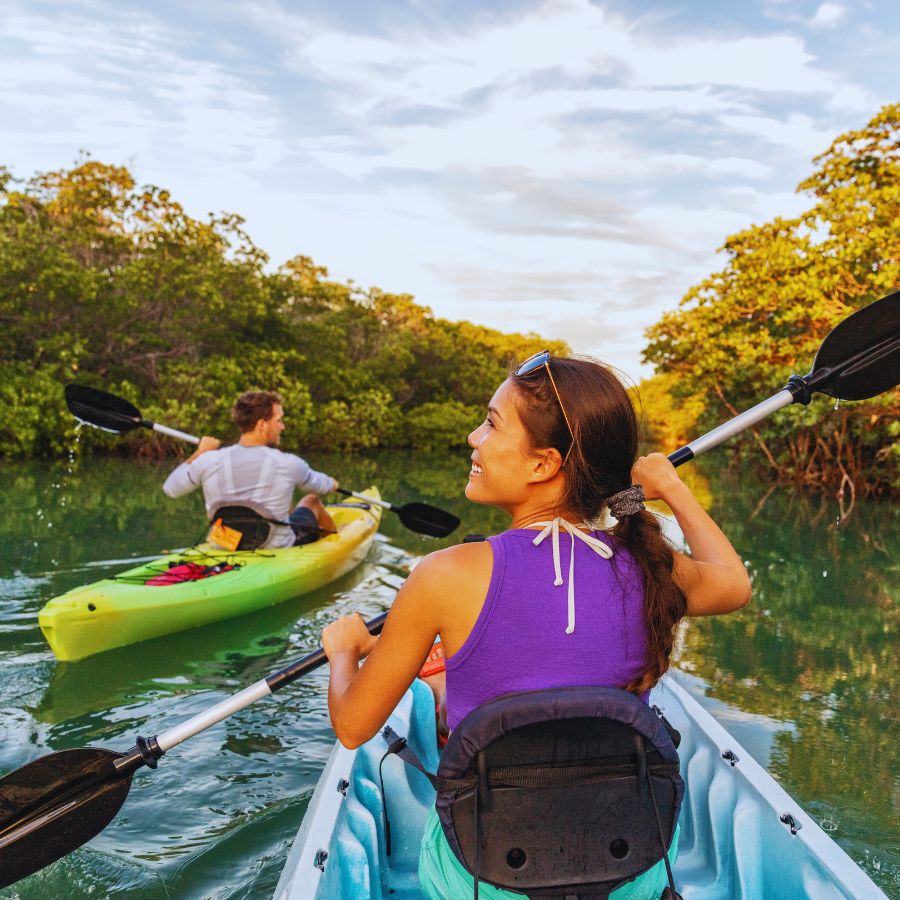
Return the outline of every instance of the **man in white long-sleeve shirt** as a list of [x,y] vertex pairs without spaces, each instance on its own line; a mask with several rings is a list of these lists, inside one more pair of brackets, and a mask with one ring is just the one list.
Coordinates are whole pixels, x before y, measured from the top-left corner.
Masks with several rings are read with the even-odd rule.
[[[166,495],[175,498],[186,495],[202,485],[207,513],[210,518],[222,503],[240,504],[247,501],[262,507],[271,518],[291,525],[275,525],[265,546],[269,548],[290,546],[314,541],[324,532],[334,532],[335,525],[318,496],[336,490],[339,482],[330,476],[312,469],[303,458],[276,449],[284,427],[281,399],[278,394],[268,391],[245,392],[234,404],[231,414],[241,433],[238,443],[221,449],[219,439],[204,436],[193,454],[170,474],[163,486]],[[311,492],[306,494],[292,511],[291,507],[295,488]]]

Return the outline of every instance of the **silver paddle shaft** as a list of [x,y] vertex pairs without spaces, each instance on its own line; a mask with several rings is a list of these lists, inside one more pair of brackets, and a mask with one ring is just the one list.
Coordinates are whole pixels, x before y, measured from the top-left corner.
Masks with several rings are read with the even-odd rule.
[[350,490],[340,490],[339,492],[344,494],[364,501],[367,503],[373,504],[385,509],[389,510],[393,508],[393,505],[389,502],[374,498],[365,494]]
[[199,444],[200,440],[198,437],[158,423],[152,423],[152,429],[162,434],[186,441],[195,445]]
[[[777,411],[795,402],[795,397],[791,390],[787,388],[696,439],[670,456],[677,465],[715,447],[765,419]],[[684,451],[690,451],[689,455]]]
[[165,752],[193,736],[268,695],[272,692],[266,680],[262,679],[192,718],[158,735],[156,740],[161,750]]

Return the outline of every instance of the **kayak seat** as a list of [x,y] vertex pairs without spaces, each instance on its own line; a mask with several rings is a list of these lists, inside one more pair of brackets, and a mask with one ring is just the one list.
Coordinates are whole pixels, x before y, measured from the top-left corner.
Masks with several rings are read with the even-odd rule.
[[210,519],[211,530],[210,539],[217,543],[221,542],[216,536],[221,526],[235,534],[236,545],[227,547],[225,549],[251,551],[263,547],[269,539],[274,525],[289,525],[289,523],[272,518],[262,506],[251,501],[241,501],[241,503],[229,502],[222,504],[215,509]]
[[[515,693],[499,697],[470,712],[448,738],[436,775],[426,772],[437,792],[436,810],[451,850],[475,879],[476,898],[479,880],[532,898],[598,900],[665,859],[671,894],[677,897],[666,851],[673,839],[684,791],[676,749],[661,717],[637,696],[619,689],[584,686]],[[404,739],[387,726],[383,733],[391,752],[425,772]]]

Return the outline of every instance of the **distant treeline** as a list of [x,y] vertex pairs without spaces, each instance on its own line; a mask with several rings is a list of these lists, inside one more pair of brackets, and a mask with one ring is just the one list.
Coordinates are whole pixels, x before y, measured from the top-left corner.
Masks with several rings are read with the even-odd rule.
[[[813,199],[809,210],[796,218],[775,220],[728,237],[723,247],[728,265],[687,292],[677,309],[648,330],[644,360],[655,365],[658,375],[640,385],[646,414],[660,446],[675,447],[776,392],[791,375],[809,372],[817,348],[830,330],[850,313],[900,288],[900,103],[885,106],[863,129],[839,136],[814,162],[818,168],[797,187]],[[818,394],[810,406],[794,405],[777,414],[740,442],[730,456],[739,465],[750,463],[771,473],[774,479],[823,486],[845,493],[900,493],[900,395],[896,389],[872,400],[840,404]]]
[[[407,296],[330,281],[326,269],[299,255],[273,273],[235,214],[193,219],[163,188],[138,186],[127,169],[84,159],[71,169],[39,174],[22,183],[0,167],[0,394],[5,402],[0,431],[0,457],[58,456],[71,445],[73,422],[62,402],[62,383],[75,380],[124,395],[149,418],[227,439],[235,435],[228,413],[234,397],[247,388],[268,388],[281,392],[289,418],[288,446],[341,450],[380,447],[459,448],[512,361],[548,346],[555,354],[569,350],[563,343],[440,319]],[[860,131],[839,136],[798,189],[812,195],[812,207],[801,216],[752,227],[725,240],[726,267],[689,291],[677,308],[648,330],[644,356],[658,374],[639,385],[648,444],[670,450],[778,390],[790,375],[806,373],[821,339],[850,312],[900,287],[900,104],[888,105]],[[823,399],[784,410],[734,446],[731,459],[770,470],[775,478],[841,489],[847,492],[900,492],[900,402],[896,391],[868,401],[837,406]],[[80,439],[90,449],[115,447],[160,456],[178,446],[146,430],[115,440],[86,429]]]
[[[249,238],[236,215],[194,219],[163,188],[137,187],[129,170],[87,159],[68,170],[39,174],[22,184],[0,168],[0,391],[5,403],[0,429],[0,455],[9,457],[60,456],[71,444],[74,421],[63,406],[62,384],[73,379],[132,399],[147,418],[227,439],[237,435],[228,415],[234,398],[245,389],[275,389],[282,395],[287,415],[287,447],[361,449],[374,447],[463,448],[466,434],[482,420],[487,400],[506,374],[509,359],[522,359],[548,345],[555,353],[567,352],[565,344],[438,318],[410,297],[335,282],[307,257],[297,256],[274,273],[266,271],[267,256]],[[118,440],[86,428],[79,439],[93,449],[118,447],[159,456],[179,446],[145,429]]]

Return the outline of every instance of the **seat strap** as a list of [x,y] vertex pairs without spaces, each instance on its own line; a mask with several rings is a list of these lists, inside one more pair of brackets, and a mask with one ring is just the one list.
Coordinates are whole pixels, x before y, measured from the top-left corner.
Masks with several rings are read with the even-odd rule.
[[[665,841],[658,807],[655,795],[651,773],[647,770],[646,761],[642,767],[649,790],[651,802],[653,809],[664,862],[672,898],[678,897],[674,883],[674,879],[668,854],[668,847]],[[646,760],[646,748],[644,744],[643,738],[640,738],[641,751],[643,759]]]
[[391,838],[387,799],[383,778],[383,764],[386,758],[391,755],[397,755],[406,763],[421,771],[436,790],[441,790],[440,783],[445,779],[439,779],[436,774],[428,772],[414,751],[408,746],[407,739],[397,734],[390,726],[386,725],[381,733],[388,746],[379,763],[379,779],[382,798],[383,822],[385,835],[386,855],[391,857]]
[[379,762],[379,780],[381,789],[386,849],[386,855],[391,856],[391,841],[386,792],[384,786],[382,766],[386,758],[391,755],[396,755],[406,763],[420,771],[429,781],[436,791],[444,791],[461,790],[477,786],[477,776],[472,776],[467,778],[447,779],[430,772],[426,769],[417,755],[409,746],[406,738],[399,735],[387,724],[382,731],[382,737],[389,746]]
[[448,791],[461,790],[473,787],[476,782],[476,776],[449,779],[430,772],[426,769],[416,754],[408,744],[406,738],[399,735],[387,724],[382,731],[382,736],[388,745],[388,749],[382,758],[382,762],[389,755],[394,754],[424,774],[436,791]]

